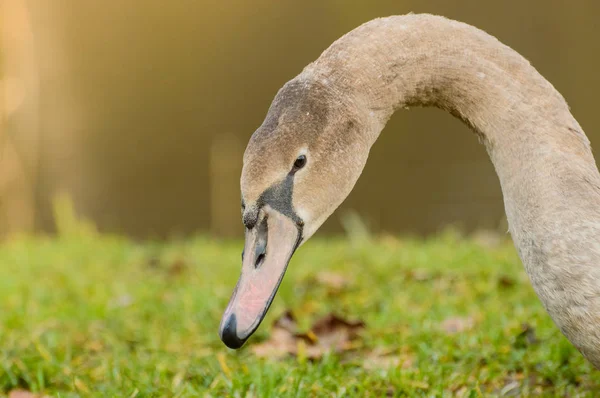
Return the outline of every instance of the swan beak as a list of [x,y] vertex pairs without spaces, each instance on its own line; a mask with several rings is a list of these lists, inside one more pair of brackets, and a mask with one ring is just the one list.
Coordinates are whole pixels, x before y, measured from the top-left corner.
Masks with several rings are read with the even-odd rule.
[[240,348],[258,327],[266,314],[282,280],[289,262],[301,239],[301,231],[293,220],[277,211],[267,207],[265,211],[265,215],[259,223],[251,229],[246,229],[244,251],[242,257],[242,268],[241,275],[222,318],[219,331],[221,339],[227,347],[234,349]]

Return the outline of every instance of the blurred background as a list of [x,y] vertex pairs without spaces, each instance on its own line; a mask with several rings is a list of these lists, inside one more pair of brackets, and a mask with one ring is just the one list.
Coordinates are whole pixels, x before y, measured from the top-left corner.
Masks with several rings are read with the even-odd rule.
[[[2,0],[1,7],[0,84],[0,234],[54,231],[52,204],[57,195],[69,195],[77,212],[95,223],[100,230],[142,238],[160,238],[207,232],[220,236],[241,236],[239,182],[242,154],[249,137],[261,123],[275,92],[342,34],[375,17],[412,12],[430,12],[467,22],[485,30],[524,55],[566,97],[574,114],[596,147],[600,146],[600,117],[598,105],[600,54],[600,2],[589,0],[571,2],[554,0],[514,1],[381,0],[376,2],[320,1],[231,0],[226,2],[185,0],[159,1]],[[464,125],[436,108],[397,112],[373,149],[369,162],[353,193],[323,228],[330,233],[341,232],[345,214],[357,214],[375,232],[430,234],[451,223],[467,230],[498,228],[503,225],[504,211],[499,185],[484,148]]]

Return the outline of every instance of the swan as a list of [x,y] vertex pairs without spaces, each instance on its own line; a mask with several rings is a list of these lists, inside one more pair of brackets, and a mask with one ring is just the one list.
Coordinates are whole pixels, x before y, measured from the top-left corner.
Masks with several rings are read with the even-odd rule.
[[593,157],[589,141],[561,95],[525,58],[487,33],[467,24],[428,14],[411,14],[371,20],[338,39],[297,76],[283,86],[274,98],[263,123],[252,135],[244,154],[241,178],[242,214],[245,236],[241,275],[222,318],[219,331],[222,340],[229,348],[239,348],[257,328],[268,310],[294,251],[310,238],[352,190],[364,167],[371,147],[394,111],[412,106],[433,106],[446,110],[466,123],[484,143],[500,181],[510,233],[536,294],[559,329],[596,368],[600,368],[600,176]]

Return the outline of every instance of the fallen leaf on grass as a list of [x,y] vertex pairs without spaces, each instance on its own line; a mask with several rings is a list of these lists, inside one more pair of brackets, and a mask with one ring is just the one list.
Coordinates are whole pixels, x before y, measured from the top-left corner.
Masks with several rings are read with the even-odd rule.
[[282,357],[291,353],[295,355],[297,348],[296,335],[297,325],[293,315],[290,311],[287,311],[274,322],[272,328],[269,340],[252,346],[252,350],[257,357]]
[[469,317],[451,317],[444,320],[441,324],[441,328],[448,334],[454,334],[462,332],[469,330],[474,326],[474,322],[473,318]]
[[274,323],[274,328],[278,328],[283,329],[287,331],[292,334],[296,333],[297,328],[297,324],[294,316],[291,311],[287,311],[281,315]]
[[351,322],[332,314],[327,315],[315,322],[311,328],[305,333],[298,333],[296,322],[292,313],[288,311],[274,322],[270,338],[264,342],[253,346],[252,350],[256,356],[277,358],[289,355],[301,355],[311,360],[320,358],[329,351],[340,352],[352,349],[353,343],[364,326],[363,321]]
[[359,333],[365,326],[364,322],[360,321],[356,321],[354,322],[346,320],[333,314],[329,314],[318,320],[313,326],[310,331],[314,333],[318,339],[317,342],[322,346],[339,350],[344,350],[348,348],[352,340],[356,339]]

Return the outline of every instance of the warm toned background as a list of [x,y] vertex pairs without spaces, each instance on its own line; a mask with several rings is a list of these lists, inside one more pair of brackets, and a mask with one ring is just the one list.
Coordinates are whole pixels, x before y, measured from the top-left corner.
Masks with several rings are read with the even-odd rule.
[[[221,235],[239,235],[239,177],[242,151],[253,130],[260,124],[277,89],[296,74],[339,36],[373,17],[412,12],[431,12],[467,22],[486,30],[527,57],[567,98],[575,115],[596,147],[600,147],[599,77],[600,63],[600,2],[592,0],[564,1],[478,1],[417,0],[364,2],[332,1],[285,1],[109,0],[101,1],[61,0],[2,0],[1,89],[0,231],[53,230],[51,200],[61,191],[70,195],[78,212],[96,222],[100,229],[144,237],[158,237],[208,231]],[[503,210],[500,188],[484,149],[461,123],[437,109],[419,109],[396,114],[375,146],[367,168],[352,195],[324,227],[330,232],[340,231],[343,215],[356,211],[373,230],[406,233],[430,233],[450,223],[469,228],[495,228],[502,224]]]

